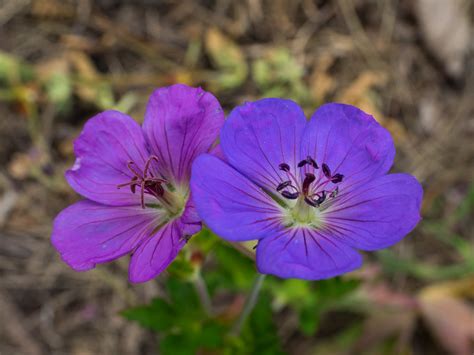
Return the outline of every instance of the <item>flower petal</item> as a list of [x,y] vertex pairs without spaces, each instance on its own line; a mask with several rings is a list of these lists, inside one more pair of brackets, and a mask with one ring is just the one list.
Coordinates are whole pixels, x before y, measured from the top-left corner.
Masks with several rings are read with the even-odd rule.
[[283,278],[295,278],[311,280],[316,280],[330,278],[351,271],[360,267],[362,263],[362,258],[359,253],[350,247],[336,240],[333,240],[328,236],[313,229],[299,228],[293,229],[285,229],[274,235],[260,240],[257,247],[257,267],[260,273],[267,274],[271,274]]
[[217,137],[224,121],[224,113],[218,101],[213,95],[198,88],[193,88],[180,84],[155,90],[151,96],[147,107],[143,129],[147,140],[153,152],[159,160],[158,164],[160,172],[168,179],[172,179],[180,185],[189,181],[192,162],[196,156],[209,150]]
[[215,156],[224,161],[225,161],[225,157],[220,144],[218,144],[210,150],[209,153]]
[[192,196],[190,196],[186,204],[185,209],[182,214],[180,218],[180,222],[182,223],[183,233],[187,236],[191,236],[197,233],[201,230],[202,226],[201,218],[199,216],[196,209]]
[[148,235],[159,222],[160,216],[155,209],[142,209],[138,207],[114,207],[103,205],[87,200],[83,200],[72,205],[61,212],[55,219],[52,234],[52,243],[66,263],[77,271],[84,271],[94,268],[96,264],[110,261],[118,258],[130,252]]
[[179,252],[186,243],[184,232],[183,234],[182,224],[179,220],[175,220],[166,224],[161,228],[152,236],[142,242],[132,255],[129,267],[129,280],[134,283],[145,282],[155,277],[163,271],[176,257]]
[[398,242],[414,228],[421,218],[420,213],[423,191],[421,185],[413,176],[406,174],[390,174],[378,178],[364,185],[342,193],[335,199],[333,204],[323,214],[324,221],[327,229],[333,237],[355,248],[363,250],[376,250],[388,247]]
[[225,239],[232,241],[242,241],[262,238],[276,229],[281,223],[281,211],[279,206],[265,193],[256,185],[220,159],[208,154],[204,154],[197,158],[193,164],[191,184],[192,195],[199,215],[214,233]]
[[142,170],[149,154],[145,142],[141,128],[132,118],[117,111],[105,111],[88,120],[81,134],[74,142],[74,148],[77,159],[73,167],[67,171],[65,175],[68,182],[74,190],[83,196],[93,201],[109,205],[136,205],[140,203],[140,193],[134,194],[127,187],[118,189],[117,185],[129,182],[133,175],[127,167],[127,162],[132,161],[136,164],[137,170]]
[[[395,148],[389,132],[378,124],[373,117],[353,106],[344,104],[332,103],[321,106],[313,115],[304,132],[302,143],[302,156],[312,156],[320,166],[324,163],[328,165],[333,174],[338,173],[344,175],[344,181],[339,184],[340,188],[369,180],[374,177],[380,176],[388,172],[393,163]],[[322,169],[319,169],[320,176],[322,176]]]
[[300,159],[300,142],[306,122],[304,114],[300,107],[291,100],[269,98],[260,100],[252,103],[247,103],[234,109],[230,114],[221,133],[221,146],[227,160],[232,166],[257,184],[274,192],[277,185],[288,178],[286,174],[278,168],[281,163],[285,163],[289,165],[293,173],[298,173],[296,166]]

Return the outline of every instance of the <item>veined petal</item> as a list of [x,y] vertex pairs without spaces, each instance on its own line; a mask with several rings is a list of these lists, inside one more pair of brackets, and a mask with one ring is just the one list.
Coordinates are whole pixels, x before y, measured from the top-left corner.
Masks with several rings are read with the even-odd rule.
[[188,183],[190,175],[192,162],[196,156],[209,150],[217,137],[224,121],[224,113],[218,101],[213,95],[198,88],[193,88],[180,84],[154,90],[150,98],[145,115],[145,120],[143,126],[144,133],[152,151],[159,158],[158,167],[161,174],[179,184]]
[[273,200],[260,188],[236,170],[218,158],[208,154],[204,154],[197,158],[193,165],[191,183],[192,196],[198,212],[200,216],[214,233],[225,239],[232,241],[241,241],[259,239],[271,233],[280,226],[282,217],[281,210],[277,203]]
[[143,239],[147,237],[158,224],[161,217],[157,209],[142,209],[138,207],[120,206],[113,207],[100,204],[87,200],[83,200],[72,205],[65,209],[55,218],[52,235],[52,243],[66,263],[77,271],[83,271],[91,269],[97,264],[114,260],[132,251]]
[[193,198],[190,196],[187,202],[184,210],[182,214],[179,219],[182,226],[183,231],[184,235],[189,236],[196,234],[201,230],[202,226],[202,221],[197,212]]
[[160,274],[176,257],[179,252],[186,243],[186,237],[183,232],[182,225],[178,218],[166,224],[153,235],[142,242],[132,255],[129,268],[129,280],[134,283],[146,282]]
[[[319,165],[326,163],[333,173],[339,173],[344,175],[344,180],[339,184],[340,188],[353,185],[387,173],[393,163],[395,149],[390,133],[376,122],[374,118],[353,106],[344,104],[332,103],[321,106],[313,115],[304,132],[301,148],[303,157],[308,155],[314,158]],[[322,168],[318,174],[322,175]]]
[[130,117],[116,111],[105,111],[88,120],[81,134],[74,142],[74,149],[76,157],[76,161],[73,167],[67,171],[65,175],[68,182],[74,190],[83,196],[96,202],[111,205],[140,205],[140,193],[132,194],[129,187],[118,189],[117,185],[129,182],[133,175],[127,167],[128,162],[133,161],[137,170],[142,171],[149,154],[145,142],[140,126]]
[[332,237],[355,248],[363,250],[376,250],[388,247],[398,242],[414,228],[421,218],[420,213],[423,191],[421,185],[413,176],[406,174],[390,174],[378,178],[363,185],[340,194],[323,214],[325,228]]
[[297,165],[300,160],[300,141],[306,124],[306,120],[303,112],[297,104],[290,100],[269,98],[245,104],[234,109],[230,114],[224,125],[221,135],[221,147],[228,162],[236,169],[260,186],[264,187],[273,192],[279,183],[289,178],[279,167],[282,162],[288,164],[293,174],[298,175]]
[[304,228],[289,228],[281,231],[272,236],[260,240],[257,247],[257,266],[260,273],[267,274],[271,274],[283,278],[297,278],[311,280],[316,280],[330,278],[351,271],[360,267],[362,263],[362,258],[358,252],[345,244],[333,239],[326,235],[314,229]]

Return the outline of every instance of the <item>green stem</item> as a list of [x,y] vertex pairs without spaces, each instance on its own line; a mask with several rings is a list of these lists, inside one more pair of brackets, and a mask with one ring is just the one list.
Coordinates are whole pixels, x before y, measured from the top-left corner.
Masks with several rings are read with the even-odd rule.
[[240,333],[244,323],[256,305],[261,288],[266,275],[262,274],[258,274],[253,283],[252,288],[248,297],[247,298],[242,312],[232,328],[231,333],[232,335],[236,336]]
[[212,316],[213,314],[212,302],[206,285],[204,280],[200,272],[198,272],[193,279],[196,290],[202,305],[205,311],[208,316]]

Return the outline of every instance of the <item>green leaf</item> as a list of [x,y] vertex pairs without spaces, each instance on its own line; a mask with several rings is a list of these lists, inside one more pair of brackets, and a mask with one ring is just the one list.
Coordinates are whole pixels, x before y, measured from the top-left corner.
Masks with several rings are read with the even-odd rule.
[[121,312],[122,316],[130,320],[136,321],[143,327],[153,330],[158,331],[170,329],[174,323],[174,313],[172,307],[168,303],[161,299],[154,299],[150,305],[141,306],[129,309]]
[[198,346],[195,341],[194,337],[190,336],[190,334],[170,334],[162,338],[159,345],[160,353],[164,355],[191,355],[195,354]]
[[165,354],[195,354],[198,349],[214,349],[222,347],[226,327],[218,323],[217,319],[212,319],[207,316],[203,310],[194,287],[191,283],[175,278],[168,278],[166,281],[166,288],[169,301],[158,298],[154,299],[149,305],[141,306],[122,311],[122,315],[127,319],[136,321],[143,327],[159,332],[160,336],[160,353]]

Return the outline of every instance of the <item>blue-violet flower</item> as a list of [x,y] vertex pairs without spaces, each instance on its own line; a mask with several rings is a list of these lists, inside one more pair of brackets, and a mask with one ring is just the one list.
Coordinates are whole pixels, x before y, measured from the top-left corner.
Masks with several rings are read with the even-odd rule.
[[149,99],[142,128],[128,115],[115,111],[105,111],[95,116],[88,121],[74,145],[76,160],[72,168],[66,172],[66,179],[73,189],[87,199],[71,205],[60,213],[55,220],[52,235],[52,242],[64,261],[75,270],[84,271],[127,254],[132,254],[129,269],[129,279],[133,282],[144,282],[156,276],[170,264],[190,237],[201,229],[201,222],[190,198],[189,183],[192,163],[196,156],[209,150],[216,139],[224,121],[224,113],[215,96],[200,89],[179,84],[155,90]]
[[321,106],[308,122],[299,106],[292,101],[281,99],[264,99],[237,107],[231,112],[221,132],[222,159],[208,154],[203,154],[195,160],[192,170],[191,189],[198,213],[205,223],[218,235],[227,240],[237,242],[257,239],[256,254],[257,267],[260,273],[276,275],[283,278],[320,279],[329,278],[358,268],[363,262],[358,250],[376,250],[388,247],[399,241],[414,228],[420,219],[420,207],[423,193],[421,185],[413,176],[406,174],[387,174],[393,163],[395,148],[389,132],[378,124],[373,117],[350,105],[332,103]]

